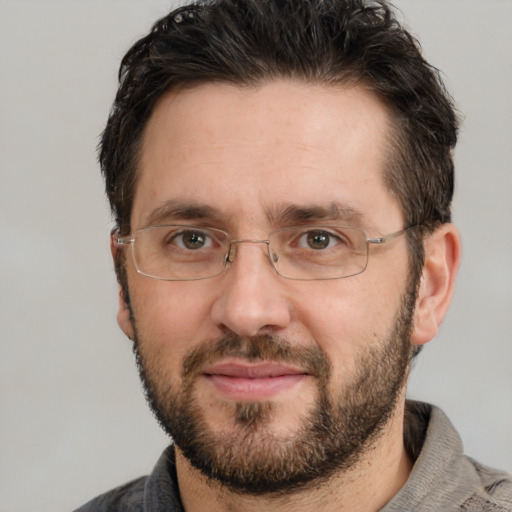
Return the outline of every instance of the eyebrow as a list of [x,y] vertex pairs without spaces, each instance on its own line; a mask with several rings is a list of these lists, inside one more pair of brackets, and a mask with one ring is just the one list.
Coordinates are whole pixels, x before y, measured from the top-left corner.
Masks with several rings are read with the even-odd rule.
[[297,224],[308,223],[314,221],[340,221],[349,223],[354,222],[358,222],[363,216],[362,212],[351,206],[337,202],[332,202],[325,206],[319,205],[310,205],[282,204],[267,211],[267,218],[271,224],[287,225],[291,226]]
[[220,211],[212,207],[205,205],[193,203],[194,202],[187,203],[174,200],[168,200],[160,206],[151,211],[144,222],[145,226],[159,224],[171,220],[190,220],[205,219],[220,220],[223,216]]
[[[270,225],[279,227],[299,225],[319,221],[339,221],[349,223],[359,223],[363,216],[362,212],[351,206],[337,202],[332,202],[327,205],[299,205],[292,203],[282,203],[266,210],[266,216]],[[206,220],[214,222],[227,221],[228,216],[222,213],[219,209],[203,204],[173,200],[169,200],[150,212],[146,218],[144,224],[146,226],[160,224],[171,221],[182,220]]]

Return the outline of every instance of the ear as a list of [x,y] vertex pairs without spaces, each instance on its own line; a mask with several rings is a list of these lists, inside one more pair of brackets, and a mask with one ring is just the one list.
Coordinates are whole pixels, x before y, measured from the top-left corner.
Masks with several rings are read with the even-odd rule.
[[458,229],[452,224],[443,224],[430,235],[425,241],[425,260],[416,304],[412,341],[416,345],[423,345],[435,337],[450,305],[454,290],[456,277],[461,257],[461,244]]
[[118,283],[118,304],[117,321],[120,328],[129,339],[134,340],[134,335],[133,324],[132,324],[130,307],[120,282],[119,270],[119,266],[123,257],[121,250],[116,241],[117,235],[117,231],[112,230],[110,237],[110,248],[116,272]]

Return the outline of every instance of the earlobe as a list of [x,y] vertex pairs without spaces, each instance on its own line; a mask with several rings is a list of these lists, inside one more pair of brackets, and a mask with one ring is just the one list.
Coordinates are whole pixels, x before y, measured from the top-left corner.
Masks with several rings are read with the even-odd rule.
[[461,254],[461,245],[460,238],[457,228],[452,224],[444,224],[435,230],[425,241],[425,260],[416,305],[412,338],[413,345],[423,345],[435,337],[450,305],[454,290],[456,277],[460,262]]
[[124,333],[130,340],[134,339],[133,325],[132,320],[131,312],[129,304],[125,301],[124,292],[119,284],[119,295],[118,304],[117,321],[119,326]]
[[120,283],[119,266],[121,264],[120,260],[122,256],[119,248],[116,242],[116,232],[112,231],[110,237],[110,248],[118,282],[118,302],[117,321],[120,328],[129,339],[133,340],[134,336],[132,318],[130,306]]

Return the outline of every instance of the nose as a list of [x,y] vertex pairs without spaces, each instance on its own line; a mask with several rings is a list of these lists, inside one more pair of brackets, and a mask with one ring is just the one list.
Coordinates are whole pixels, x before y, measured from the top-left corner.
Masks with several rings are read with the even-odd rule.
[[211,310],[212,320],[221,330],[232,332],[242,336],[250,336],[274,333],[284,328],[289,324],[291,317],[290,305],[284,292],[285,286],[283,278],[277,274],[269,260],[267,249],[267,242],[262,240],[238,240],[233,242],[229,256],[229,267],[219,278],[219,291]]

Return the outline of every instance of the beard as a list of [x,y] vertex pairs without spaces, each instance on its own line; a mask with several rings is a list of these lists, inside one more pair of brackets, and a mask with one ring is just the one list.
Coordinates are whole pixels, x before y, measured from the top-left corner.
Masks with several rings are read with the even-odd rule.
[[[192,465],[208,478],[218,482],[235,492],[256,495],[283,495],[324,482],[334,475],[346,472],[356,465],[379,437],[393,414],[405,385],[413,355],[410,339],[415,299],[414,293],[403,297],[391,330],[377,343],[363,343],[354,363],[354,371],[337,391],[330,388],[332,369],[328,358],[318,345],[308,347],[298,346],[285,339],[268,335],[251,337],[240,337],[234,334],[192,349],[183,360],[180,384],[172,385],[163,376],[165,372],[158,368],[157,357],[144,351],[146,345],[137,332],[135,319],[132,312],[134,331],[134,351],[147,400],[159,423]],[[298,366],[316,380],[316,399],[308,406],[297,404],[297,427],[287,435],[277,434],[271,425],[279,423],[279,405],[271,401],[237,402],[228,407],[231,417],[229,428],[217,432],[210,426],[195,391],[195,386],[204,366],[229,357],[241,358],[250,361],[274,361]]]

